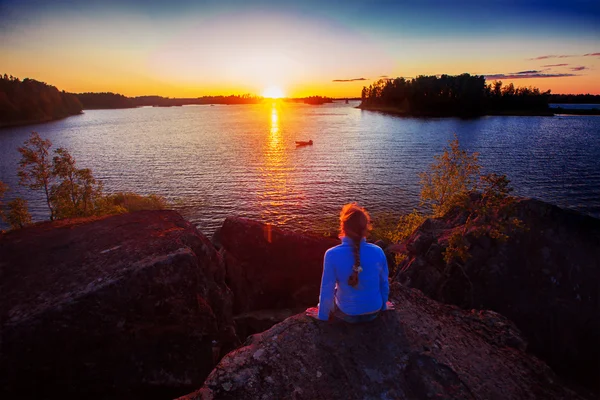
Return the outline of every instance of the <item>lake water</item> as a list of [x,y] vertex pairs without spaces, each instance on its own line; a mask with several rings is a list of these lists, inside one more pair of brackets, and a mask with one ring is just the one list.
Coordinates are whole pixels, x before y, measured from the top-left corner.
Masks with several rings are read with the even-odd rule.
[[[534,197],[600,218],[600,116],[524,117],[485,117],[471,120],[403,118],[355,109],[357,102],[312,106],[300,104],[222,105],[87,111],[81,115],[46,124],[0,130],[0,179],[11,186],[8,198],[18,195],[25,197],[36,220],[48,218],[42,195],[19,187],[16,174],[19,157],[17,149],[34,130],[52,141],[55,148],[61,146],[68,148],[80,167],[89,167],[104,183],[107,192],[124,191],[163,195],[187,218],[209,235],[230,215],[239,215],[304,230],[334,219],[343,203],[357,201],[375,213],[384,212],[403,213],[418,205],[419,187],[418,173],[424,171],[455,133],[465,149],[479,152],[484,170],[508,174],[517,195]],[[314,145],[296,148],[295,141],[314,140]]]

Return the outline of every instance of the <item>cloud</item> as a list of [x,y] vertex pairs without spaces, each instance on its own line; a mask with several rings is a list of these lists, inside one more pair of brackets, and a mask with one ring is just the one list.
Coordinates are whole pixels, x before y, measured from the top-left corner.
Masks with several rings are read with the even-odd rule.
[[579,66],[577,67],[573,67],[569,69],[572,71],[580,71],[588,69],[587,67],[583,66]]
[[540,60],[554,58],[562,58],[577,57],[574,55],[545,55],[543,56],[536,57],[529,59],[532,60]]
[[561,58],[582,57],[589,57],[600,56],[600,52],[595,52],[597,53],[588,53],[581,55],[545,55],[532,58],[528,59],[531,60],[541,60],[555,58]]
[[380,75],[382,76],[378,76],[381,78],[388,78],[388,75]]
[[520,75],[525,74],[530,74],[539,73],[542,71],[534,70],[527,70],[529,71],[524,71],[513,73],[516,74]]
[[512,73],[507,74],[499,74],[483,75],[488,80],[514,79],[537,78],[553,78],[566,77],[577,76],[579,75],[568,73],[555,74],[533,73],[528,74]]
[[364,78],[360,77],[362,78],[345,79],[334,79],[333,82],[347,82],[360,81],[364,81],[368,79]]
[[558,67],[567,66],[570,64],[563,63],[561,64],[554,64],[544,65],[541,67]]

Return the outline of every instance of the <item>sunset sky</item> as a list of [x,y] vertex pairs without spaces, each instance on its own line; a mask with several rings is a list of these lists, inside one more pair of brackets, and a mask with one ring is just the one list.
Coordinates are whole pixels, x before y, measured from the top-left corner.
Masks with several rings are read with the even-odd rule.
[[383,77],[470,73],[482,75],[520,86],[534,86],[557,93],[600,93],[600,1],[573,0],[569,1],[400,1],[265,1],[113,0],[0,0],[0,73],[37,79],[71,92],[110,91],[132,96],[153,94],[174,97],[191,97],[220,94],[261,94],[268,88],[279,88],[288,96],[326,95],[335,97],[360,96],[361,87]]

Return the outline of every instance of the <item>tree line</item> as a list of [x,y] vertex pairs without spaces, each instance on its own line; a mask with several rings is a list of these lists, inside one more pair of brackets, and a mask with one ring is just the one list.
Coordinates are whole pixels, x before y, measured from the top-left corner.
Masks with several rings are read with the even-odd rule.
[[550,103],[569,104],[600,104],[600,95],[584,94],[576,94],[578,95],[570,94],[551,94],[549,100]]
[[123,95],[109,92],[95,93],[88,92],[86,93],[82,93],[76,94],[84,109],[111,109],[132,108],[137,106],[134,101],[134,100]]
[[[21,80],[15,77],[4,74],[0,79],[0,127],[45,122],[81,113],[84,109],[119,109],[141,107],[145,106],[166,107],[189,105],[198,105],[221,104],[225,105],[256,104],[262,103],[265,99],[251,94],[206,96],[191,98],[172,98],[154,95],[146,96],[128,97],[118,93],[104,92],[67,93],[43,82],[27,78]],[[319,96],[310,96],[305,98],[285,99],[287,101],[318,105],[325,103],[332,102],[331,98]]]
[[[163,107],[167,107],[189,105],[201,105],[218,104],[227,105],[250,104],[258,104],[266,100],[262,97],[249,94],[224,96],[205,96],[194,98],[169,98],[158,96],[149,96],[127,97],[119,94],[111,93],[83,93],[77,95],[82,104],[84,109],[97,109],[130,108],[146,106]],[[314,105],[318,105],[332,102],[331,98],[320,96],[311,96],[302,98],[287,98],[283,100],[289,102],[302,103]]]
[[448,75],[434,76],[421,76],[411,79],[400,78],[379,80],[368,87],[363,87],[361,95],[361,108],[387,110],[414,116],[461,116],[468,117],[489,114],[532,113],[539,114],[549,113],[548,108],[550,91],[542,92],[537,88],[527,87],[516,87],[511,83],[504,86],[500,80],[487,84],[484,76],[465,74],[455,76]]
[[80,93],[76,95],[81,102],[84,109],[110,109],[131,108],[147,106],[162,107],[166,107],[190,105],[225,104],[229,105],[236,104],[255,104],[261,102],[262,98],[250,95],[212,96],[206,96],[195,98],[170,98],[159,96],[149,96],[127,97],[123,95],[115,93],[108,92],[106,93]]
[[35,80],[26,78],[22,80],[5,74],[0,76],[0,127],[50,121],[81,113],[83,108],[77,96],[59,90],[55,87]]
[[[50,221],[60,219],[108,215],[141,210],[164,209],[167,205],[165,199],[156,195],[143,196],[135,193],[104,194],[102,182],[94,177],[92,171],[87,168],[79,168],[75,160],[66,148],[58,148],[51,152],[52,141],[40,137],[39,133],[33,132],[30,136],[18,150],[21,155],[18,168],[19,185],[42,193],[49,211]],[[0,181],[0,217],[14,229],[21,228],[31,223],[32,219],[29,213],[27,201],[21,198],[16,198],[4,205],[3,200],[5,194],[9,189],[7,185]]]
[[307,96],[309,97],[299,98],[287,98],[283,100],[287,102],[298,103],[302,103],[312,105],[321,105],[327,103],[332,103],[333,99],[328,97],[318,96]]

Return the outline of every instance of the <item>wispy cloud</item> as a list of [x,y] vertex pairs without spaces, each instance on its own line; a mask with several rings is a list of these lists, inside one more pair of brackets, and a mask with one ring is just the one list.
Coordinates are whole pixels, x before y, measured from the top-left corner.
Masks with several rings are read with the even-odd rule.
[[510,73],[506,74],[497,74],[483,75],[488,80],[514,79],[537,78],[556,78],[565,77],[578,76],[576,74],[566,73],[555,74],[535,73],[524,74],[522,73]]
[[576,66],[578,67],[573,67],[569,69],[572,71],[580,71],[588,69],[587,67],[583,66]]
[[381,75],[378,77],[383,78],[387,78],[390,76],[386,75]]
[[542,67],[558,67],[567,66],[570,64],[563,63],[561,64],[556,64],[542,65]]
[[534,70],[527,70],[529,71],[524,71],[513,73],[516,74],[521,75],[528,74],[532,74],[539,73],[542,71]]
[[360,77],[362,78],[343,79],[334,79],[333,82],[347,82],[360,81],[364,81],[368,79],[364,78]]
[[600,52],[597,52],[593,53],[588,53],[581,55],[545,55],[532,58],[528,59],[531,60],[540,60],[556,58],[561,58],[582,57],[593,57],[600,56]]
[[545,56],[540,56],[529,59],[532,60],[539,60],[555,58],[564,58],[577,57],[574,55],[543,55]]

